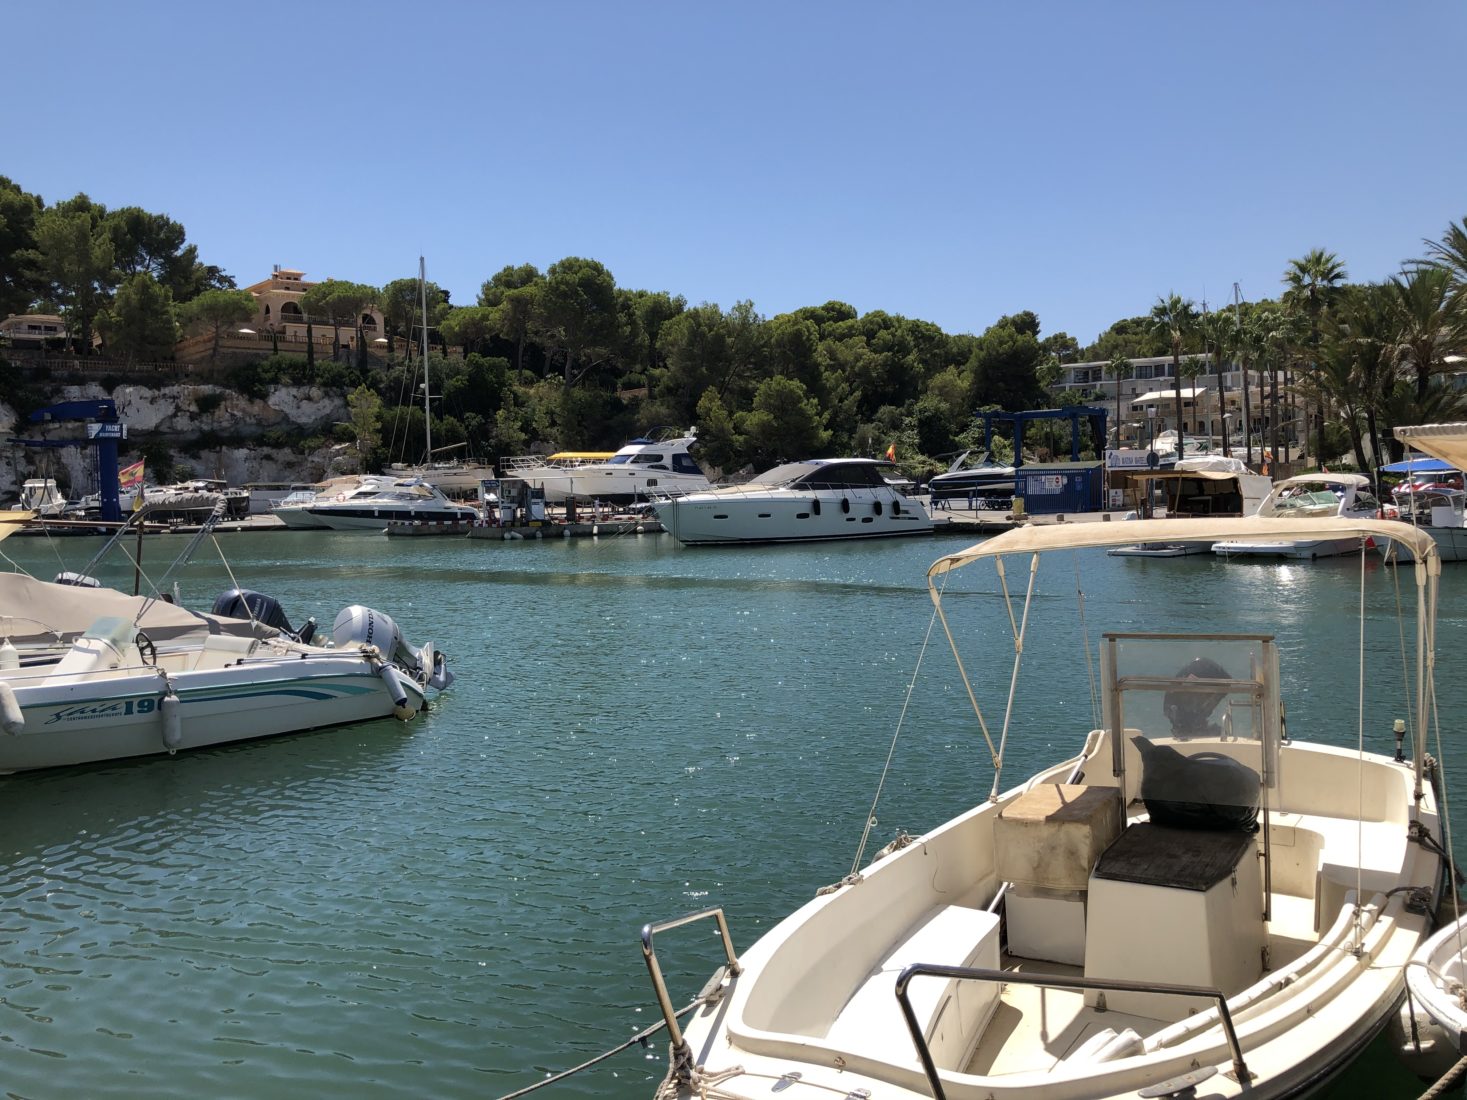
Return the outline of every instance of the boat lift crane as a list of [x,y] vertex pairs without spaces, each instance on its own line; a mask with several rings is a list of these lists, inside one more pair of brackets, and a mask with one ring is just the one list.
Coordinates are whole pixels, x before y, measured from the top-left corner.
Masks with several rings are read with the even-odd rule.
[[126,425],[119,420],[115,403],[110,398],[63,402],[32,411],[28,418],[31,423],[85,422],[87,436],[83,439],[14,439],[14,443],[24,446],[42,448],[77,447],[95,447],[101,517],[103,521],[116,522],[121,520],[118,456],[118,445],[126,436]]

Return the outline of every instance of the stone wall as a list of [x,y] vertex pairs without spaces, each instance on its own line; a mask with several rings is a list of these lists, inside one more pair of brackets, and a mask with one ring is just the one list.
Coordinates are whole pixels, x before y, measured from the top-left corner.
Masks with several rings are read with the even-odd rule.
[[[248,443],[273,429],[295,440],[331,435],[334,425],[349,418],[345,394],[313,387],[279,387],[261,401],[212,384],[168,384],[153,388],[129,382],[109,392],[96,384],[59,386],[49,395],[53,403],[111,397],[129,434],[122,448],[122,466],[136,460],[143,445],[167,445],[180,469],[187,467],[198,477],[223,477],[236,486],[253,481],[309,481],[354,469],[355,453],[350,445],[330,445],[310,454]],[[0,507],[13,503],[21,483],[29,477],[54,477],[75,495],[95,491],[91,448],[28,448],[8,442],[14,438],[85,439],[83,423],[30,424],[26,418],[31,409],[17,409],[0,399],[0,438],[8,441],[0,456]],[[185,454],[205,436],[239,441],[239,446],[212,447],[197,454]]]

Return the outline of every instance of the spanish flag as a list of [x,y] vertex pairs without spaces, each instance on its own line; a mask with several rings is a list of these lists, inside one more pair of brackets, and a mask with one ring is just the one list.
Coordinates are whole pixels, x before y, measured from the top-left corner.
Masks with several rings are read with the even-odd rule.
[[894,443],[887,448],[886,457],[888,461],[895,461],[896,454],[895,447]]
[[144,473],[144,461],[140,460],[128,466],[119,471],[119,488],[131,488],[142,484]]

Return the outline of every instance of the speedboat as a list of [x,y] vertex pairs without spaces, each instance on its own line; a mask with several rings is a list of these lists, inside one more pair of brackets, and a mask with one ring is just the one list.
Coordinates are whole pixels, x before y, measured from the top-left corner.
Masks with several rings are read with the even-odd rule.
[[359,491],[338,500],[317,501],[304,509],[309,515],[334,530],[345,531],[356,530],[382,532],[392,523],[428,524],[469,523],[478,520],[479,514],[475,507],[450,501],[442,491],[418,478],[410,478],[393,481],[370,492]]
[[920,501],[909,497],[882,475],[896,466],[888,461],[859,458],[809,460],[777,466],[740,485],[723,487],[658,501],[652,505],[661,524],[685,545],[800,542],[926,534],[933,530],[932,518]]
[[369,498],[391,484],[394,478],[374,475],[354,475],[331,479],[313,486],[294,489],[270,510],[287,527],[302,529],[328,529],[328,525],[308,511],[315,505],[329,503],[343,503],[349,500]]
[[[1255,515],[1272,486],[1271,478],[1251,472],[1241,459],[1216,455],[1202,455],[1181,460],[1168,470],[1151,470],[1130,475],[1131,480],[1138,483],[1138,493],[1143,502],[1150,502],[1157,487],[1164,492],[1166,517],[1194,518],[1208,516]],[[1174,557],[1211,553],[1211,543],[1190,543],[1168,540],[1160,543],[1133,544],[1109,550],[1112,556],[1147,557]]]
[[988,451],[975,460],[971,460],[972,451],[965,451],[954,460],[946,472],[935,475],[928,481],[927,488],[934,503],[944,500],[971,500],[975,507],[988,508],[1006,508],[1010,506],[1016,491],[1016,467],[995,462]]
[[[19,646],[0,651],[0,773],[33,770],[178,751],[386,717],[409,720],[423,708],[428,690],[446,688],[454,677],[430,644],[414,651],[390,617],[362,606],[347,607],[335,618],[332,646],[312,645],[308,631],[292,632],[276,602],[259,594],[236,589],[215,603],[247,618],[205,620],[160,601],[133,599],[143,605],[133,614],[101,614],[63,650],[46,660],[17,661]],[[26,620],[63,638],[65,620],[85,612],[125,610],[105,590],[71,589],[30,594],[42,603],[44,618]],[[20,580],[45,585],[29,578],[6,578],[12,588]]]
[[[1394,757],[1365,751],[1364,717],[1346,749],[1304,741],[1283,723],[1290,677],[1272,633],[1103,633],[1092,637],[1077,615],[1087,664],[1099,656],[1098,698],[1082,676],[1074,710],[1098,715],[1077,753],[1015,783],[1003,774],[1011,735],[1054,739],[1052,719],[1023,723],[1024,691],[996,691],[1003,713],[987,717],[973,690],[958,693],[995,772],[967,810],[925,834],[897,837],[862,866],[873,816],[867,814],[852,869],[739,953],[721,907],[644,925],[641,948],[670,1039],[669,1071],[658,1097],[761,1096],[777,1091],[788,1100],[878,1096],[884,1100],[1074,1100],[1138,1096],[1291,1097],[1313,1093],[1344,1070],[1393,1016],[1404,992],[1403,967],[1424,938],[1443,880],[1441,818],[1427,771],[1438,562],[1433,541],[1409,526],[1385,520],[1286,520],[1246,517],[1035,526],[1015,529],[934,562],[926,576],[935,619],[957,659],[989,637],[1015,662],[1009,685],[1019,685],[1026,655],[1038,652],[1030,614],[1052,598],[1034,591],[1047,565],[1079,591],[1083,552],[1130,541],[1253,539],[1276,527],[1281,537],[1399,540],[1415,551],[1414,654],[1402,654],[1407,671],[1383,674],[1381,692],[1408,690],[1413,720]],[[683,1014],[676,1011],[658,957],[660,935],[698,921],[717,921],[719,937],[700,939],[723,963]],[[975,604],[956,572],[981,563],[994,567],[996,611]],[[1333,637],[1326,658],[1354,698],[1356,661],[1341,661]],[[1361,593],[1359,613],[1367,626],[1379,610]]]
[[26,479],[22,486],[19,502],[12,511],[30,511],[38,517],[59,517],[65,512],[68,503],[67,498],[59,492],[55,479]]
[[539,465],[519,459],[501,460],[501,477],[515,477],[543,491],[547,503],[564,503],[571,500],[625,504],[705,490],[712,486],[690,451],[696,446],[696,432],[662,438],[635,438],[603,461],[584,461],[575,457],[557,464],[551,461]]
[[[1289,520],[1315,518],[1367,519],[1381,514],[1381,504],[1372,493],[1370,479],[1362,474],[1321,472],[1290,477],[1277,483],[1259,507],[1257,514],[1262,519]],[[1212,546],[1213,552],[1226,557],[1253,556],[1311,559],[1341,555],[1359,550],[1358,544],[1349,537],[1289,538],[1267,536],[1253,540],[1223,539]]]

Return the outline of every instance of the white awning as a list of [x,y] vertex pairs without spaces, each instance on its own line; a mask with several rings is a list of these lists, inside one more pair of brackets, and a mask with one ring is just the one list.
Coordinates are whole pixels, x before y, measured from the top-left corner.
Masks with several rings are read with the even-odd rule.
[[[1166,401],[1175,403],[1176,391],[1172,389],[1153,391],[1131,398],[1130,402],[1132,406],[1139,404],[1159,404]],[[1205,387],[1182,387],[1181,394],[1183,400],[1195,400],[1199,396],[1208,392]]]
[[1429,425],[1396,427],[1393,431],[1394,436],[1414,449],[1451,464],[1458,469],[1467,469],[1467,422]]
[[1208,519],[1164,519],[1038,524],[1015,528],[956,553],[939,558],[928,570],[929,583],[941,574],[978,560],[1008,554],[1025,554],[1066,549],[1100,548],[1146,542],[1213,542],[1238,539],[1278,542],[1346,536],[1396,541],[1408,547],[1417,558],[1439,573],[1440,566],[1437,545],[1429,532],[1398,521],[1342,518],[1302,519],[1252,516]]

